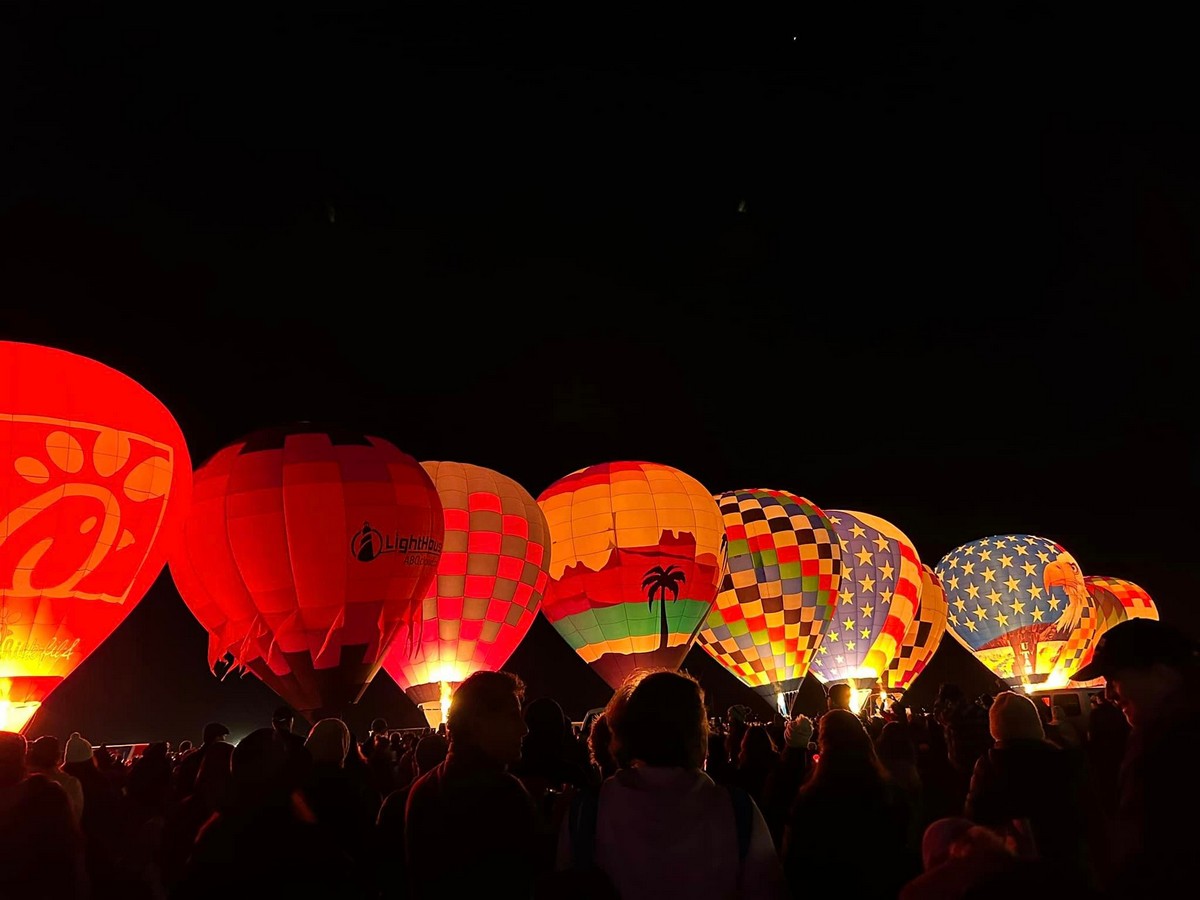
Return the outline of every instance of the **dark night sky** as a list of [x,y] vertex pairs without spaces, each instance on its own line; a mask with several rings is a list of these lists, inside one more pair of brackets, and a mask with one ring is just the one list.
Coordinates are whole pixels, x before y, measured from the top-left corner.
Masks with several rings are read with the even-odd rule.
[[[610,21],[537,20],[523,11],[482,19],[460,6],[438,24],[348,1],[339,15],[180,21],[155,12],[126,23],[17,4],[0,13],[0,277],[4,295],[0,337],[54,345],[95,358],[136,378],[176,413],[197,462],[249,430],[290,420],[341,421],[388,438],[418,459],[464,460],[508,473],[535,495],[560,476],[593,462],[642,458],[678,466],[714,491],[765,485],[799,492],[825,507],[868,511],[898,524],[930,565],[961,542],[999,532],[1032,532],[1064,543],[1088,573],[1131,578],[1153,594],[1164,616],[1200,636],[1192,579],[1197,470],[1193,398],[1200,180],[1194,103],[1181,96],[1190,76],[1168,45],[1174,26],[1023,4],[933,13],[930,6],[810,13],[802,20],[628,26],[614,7]],[[239,734],[265,723],[278,699],[252,678],[219,682],[205,670],[205,637],[164,573],[137,609],[49,700],[30,733],[81,731],[95,741],[197,738],[205,720],[223,719]],[[574,717],[608,698],[603,684],[540,618],[510,663],[536,695],[554,694]],[[382,672],[347,718],[356,730],[381,713],[395,724],[420,724],[420,714]],[[919,688],[951,679],[986,688],[980,667],[948,639]],[[755,697],[696,649],[686,662],[721,707]]]

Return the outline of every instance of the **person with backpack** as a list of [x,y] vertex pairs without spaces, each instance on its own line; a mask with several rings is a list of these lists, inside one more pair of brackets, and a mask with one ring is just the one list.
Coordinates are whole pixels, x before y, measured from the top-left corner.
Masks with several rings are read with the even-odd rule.
[[[781,900],[789,896],[781,865],[766,821],[750,796],[737,787],[718,785],[702,770],[708,748],[708,722],[702,688],[692,676],[667,670],[644,674],[610,723],[614,740],[631,764],[621,768],[596,791],[579,793],[561,830],[557,869],[576,874],[576,896],[585,894],[580,887],[589,874],[610,888],[607,895],[629,900],[693,900],[697,897]],[[590,896],[605,896],[593,883],[586,893]]]

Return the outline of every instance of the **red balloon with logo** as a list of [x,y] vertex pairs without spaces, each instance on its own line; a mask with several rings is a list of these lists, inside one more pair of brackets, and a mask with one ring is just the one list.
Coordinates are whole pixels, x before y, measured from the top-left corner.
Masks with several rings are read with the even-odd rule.
[[191,463],[183,435],[173,416],[157,398],[131,378],[95,360],[53,348],[24,343],[0,342],[0,655],[0,730],[22,731],[44,701],[132,611],[161,572],[189,502]]
[[209,633],[209,665],[215,669],[225,660],[231,668],[249,670],[310,721],[326,715],[341,715],[346,705],[356,702],[381,666],[386,653],[400,630],[420,622],[421,602],[438,568],[444,528],[442,507],[434,483],[416,460],[385,439],[349,430],[321,428],[306,423],[258,431],[222,449],[195,472],[193,502],[179,550],[170,561],[171,574],[186,605]]

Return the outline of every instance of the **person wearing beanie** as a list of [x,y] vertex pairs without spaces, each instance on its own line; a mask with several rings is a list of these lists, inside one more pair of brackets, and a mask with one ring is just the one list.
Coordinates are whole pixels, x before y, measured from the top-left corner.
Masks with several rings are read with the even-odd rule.
[[65,750],[65,762],[69,764],[89,762],[93,760],[93,748],[91,743],[77,732],[72,732],[67,742]]
[[810,744],[814,731],[814,721],[801,713],[786,721],[784,728],[784,743],[778,755],[778,762],[767,778],[764,786],[761,807],[777,851],[781,850],[789,810],[799,787],[808,778],[812,765],[812,754]]
[[311,757],[311,769],[302,787],[303,798],[315,817],[318,824],[328,835],[331,843],[340,848],[367,872],[373,845],[375,824],[382,798],[379,792],[369,783],[365,767],[346,765],[348,756],[358,753],[350,731],[344,720],[331,717],[318,720],[311,728],[305,745]]
[[989,722],[990,732],[994,741],[999,742],[1018,740],[1042,741],[1046,738],[1041,718],[1036,706],[1027,696],[1010,691],[1003,691],[994,698],[989,711]]
[[79,779],[63,771],[61,767],[62,757],[58,737],[51,735],[45,735],[35,740],[29,747],[27,762],[29,772],[42,774],[62,787],[68,798],[74,820],[78,825],[82,818],[84,799],[83,789]]
[[[1047,740],[1037,705],[1024,694],[1004,690],[995,696],[989,711],[989,725],[995,743],[975,764],[963,811],[973,821],[1020,841],[1041,858],[1052,862],[1061,870],[1086,879],[1087,867],[1083,826],[1085,821],[1082,767],[1075,758]],[[1017,833],[1012,823],[1023,820],[1027,826]]]

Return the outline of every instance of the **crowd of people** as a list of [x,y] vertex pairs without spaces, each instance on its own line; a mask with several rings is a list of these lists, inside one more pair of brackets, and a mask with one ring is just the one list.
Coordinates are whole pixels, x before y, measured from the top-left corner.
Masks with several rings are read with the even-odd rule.
[[127,765],[75,732],[66,739],[0,732],[0,897],[78,900],[195,900],[230,894],[262,898],[333,897],[357,900],[652,898],[780,900],[825,895],[853,898],[1170,897],[1189,884],[1200,781],[1189,757],[1197,740],[1199,665],[1193,643],[1162,623],[1134,619],[1106,633],[1085,676],[1108,680],[1083,728],[1016,691],[974,699],[947,683],[929,712],[897,706],[876,717],[853,713],[848,685],[831,685],[824,714],[761,723],[736,706],[716,726],[699,684],[686,673],[639,671],[580,730],[551,698],[526,699],[520,678],[506,672],[476,672],[456,688],[446,727],[401,735],[377,719],[361,742],[338,718],[322,718],[302,735],[290,708],[280,708],[269,725],[232,744],[226,727],[211,722],[195,747],[153,743]]

